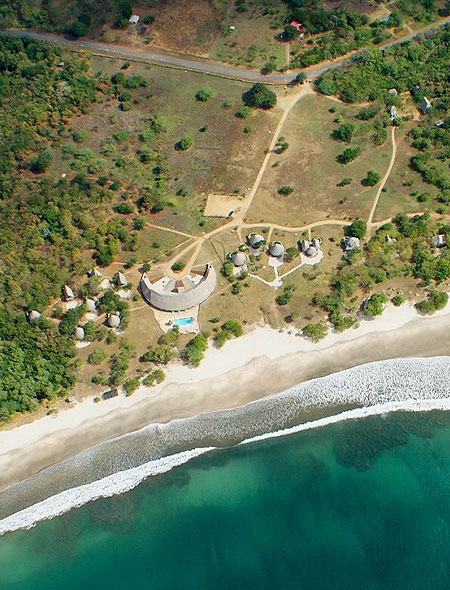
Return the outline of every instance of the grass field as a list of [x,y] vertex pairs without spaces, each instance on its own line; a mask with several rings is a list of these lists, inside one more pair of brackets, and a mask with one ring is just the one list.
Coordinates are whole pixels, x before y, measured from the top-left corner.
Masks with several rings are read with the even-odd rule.
[[[286,65],[286,44],[280,42],[275,37],[282,29],[287,13],[286,3],[281,0],[255,0],[248,3],[248,10],[244,12],[238,12],[234,10],[229,10],[227,22],[211,49],[210,57],[216,60],[249,67],[261,68],[266,62],[271,61],[279,68]],[[236,26],[234,31],[228,31],[228,25]]]
[[[156,111],[167,116],[167,131],[158,137],[158,145],[167,163],[168,172],[167,188],[172,206],[154,217],[156,222],[199,235],[203,231],[198,225],[203,219],[202,212],[208,192],[228,194],[245,192],[252,184],[270,141],[269,131],[275,128],[279,114],[277,108],[270,112],[258,111],[245,121],[236,117],[235,113],[242,105],[241,94],[250,87],[245,84],[183,71],[134,64],[127,70],[126,75],[140,74],[151,81],[148,87],[136,91],[139,104],[133,105],[132,111],[124,112],[114,109],[117,119],[115,124],[110,123],[111,113],[101,105],[92,113],[91,124],[98,127],[98,138],[92,137],[92,143],[99,145],[106,130],[111,134],[118,130],[129,129],[131,137],[118,148],[122,153],[134,157],[139,141],[136,133],[130,132],[138,128],[145,129],[145,124]],[[112,74],[119,70],[123,61],[103,58],[93,58],[94,71]],[[199,88],[206,85],[214,89],[214,97],[205,102],[196,100],[195,95]],[[186,151],[177,151],[174,146],[178,140],[187,136],[192,139],[192,147]],[[208,219],[203,229],[212,229],[218,222],[213,219]],[[207,124],[207,130],[200,131]]]
[[[338,125],[332,122],[338,114],[344,115],[344,121],[352,119],[358,108],[341,105],[321,96],[308,96],[297,103],[289,115],[282,133],[289,145],[286,153],[272,155],[265,175],[247,216],[247,222],[257,222],[264,219],[277,223],[293,226],[328,218],[349,219],[355,217],[367,217],[376,191],[376,187],[364,187],[361,182],[368,170],[372,169],[383,175],[388,166],[391,153],[391,146],[389,139],[380,147],[369,146],[367,123],[359,122],[352,145],[360,144],[362,148],[361,155],[355,160],[346,165],[336,163],[336,156],[346,148],[347,144],[331,139],[330,134]],[[284,185],[290,186],[295,190],[290,196],[278,195],[278,189]],[[341,188],[335,185],[345,177],[352,177],[352,183]],[[336,108],[336,112],[330,113],[329,108]]]
[[[434,210],[437,205],[436,196],[438,191],[435,187],[424,182],[419,174],[410,168],[410,158],[418,152],[410,146],[410,141],[407,136],[403,135],[403,139],[399,143],[395,162],[392,170],[386,185],[387,191],[381,194],[375,214],[374,221],[382,220],[395,215],[401,212],[416,212],[424,211],[429,209]],[[428,193],[431,197],[425,202],[419,202],[416,197],[424,193]],[[400,132],[405,135],[408,130],[409,126]]]

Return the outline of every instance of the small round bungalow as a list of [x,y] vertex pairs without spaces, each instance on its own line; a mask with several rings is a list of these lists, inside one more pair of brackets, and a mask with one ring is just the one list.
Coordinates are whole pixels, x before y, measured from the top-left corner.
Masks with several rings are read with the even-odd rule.
[[270,256],[272,256],[276,258],[278,258],[282,257],[285,251],[285,249],[281,242],[275,241],[270,244],[269,248],[269,252]]
[[234,252],[230,254],[230,259],[234,266],[237,267],[241,267],[245,265],[247,261],[247,257],[244,252],[237,251],[239,252]]

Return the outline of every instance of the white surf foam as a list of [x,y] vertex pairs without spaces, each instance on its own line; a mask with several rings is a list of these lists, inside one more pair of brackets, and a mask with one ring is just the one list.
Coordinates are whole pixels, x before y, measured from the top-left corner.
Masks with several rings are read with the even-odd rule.
[[[365,406],[282,430],[275,431],[245,439],[239,444],[248,444],[325,426],[342,421],[401,411],[423,412],[435,410],[450,410],[450,357],[437,357],[430,359],[404,359],[369,364],[305,383],[265,399],[261,403],[269,409],[272,402],[285,399],[306,406],[312,403],[316,405],[355,403]],[[40,521],[59,516],[73,508],[102,497],[108,497],[131,490],[147,477],[164,473],[216,448],[210,446],[185,451],[151,461],[133,468],[115,473],[88,484],[66,490],[0,520],[0,535],[20,529],[30,528]],[[160,425],[163,430],[170,425]]]

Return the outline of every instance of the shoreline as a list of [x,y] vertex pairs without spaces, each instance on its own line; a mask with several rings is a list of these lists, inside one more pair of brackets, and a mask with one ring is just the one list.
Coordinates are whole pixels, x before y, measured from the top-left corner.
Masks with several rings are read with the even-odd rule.
[[419,316],[412,304],[406,304],[398,308],[388,305],[382,317],[361,321],[360,327],[340,334],[331,333],[321,342],[314,344],[287,331],[277,331],[267,326],[259,326],[238,339],[230,341],[221,349],[209,348],[203,362],[197,370],[177,364],[169,367],[167,381],[155,388],[140,387],[133,396],[117,398],[94,405],[91,397],[53,416],[47,416],[30,423],[0,431],[0,491],[5,489],[54,464],[105,441],[139,429],[150,424],[167,422],[245,405],[304,381],[374,361],[417,356],[426,357],[450,354],[450,343],[446,342],[450,326],[450,305],[430,317]]

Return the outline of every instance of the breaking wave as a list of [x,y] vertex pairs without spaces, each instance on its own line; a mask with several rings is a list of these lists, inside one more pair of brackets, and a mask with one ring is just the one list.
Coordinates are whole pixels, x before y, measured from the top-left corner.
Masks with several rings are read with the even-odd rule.
[[[401,359],[372,363],[299,384],[283,392],[234,410],[201,415],[191,419],[173,421],[164,425],[152,425],[141,430],[109,442],[107,447],[111,453],[115,444],[123,444],[124,440],[136,444],[136,437],[157,436],[158,440],[164,439],[164,449],[177,448],[190,432],[192,441],[205,445],[155,458],[128,469],[120,470],[86,484],[72,487],[7,516],[0,521],[0,535],[20,529],[30,528],[40,521],[58,516],[74,508],[96,499],[126,492],[134,488],[145,478],[164,473],[220,446],[227,440],[232,444],[247,444],[321,427],[343,421],[400,411],[425,412],[435,410],[450,411],[450,357],[435,357],[427,359]],[[334,415],[291,426],[293,420],[301,408],[354,405],[360,406]],[[252,420],[252,429],[247,427]]]

